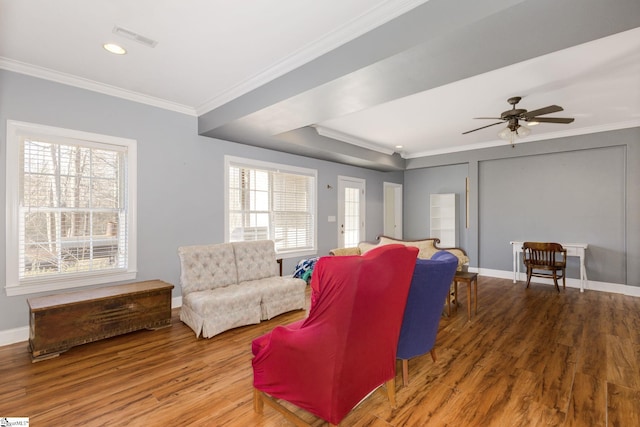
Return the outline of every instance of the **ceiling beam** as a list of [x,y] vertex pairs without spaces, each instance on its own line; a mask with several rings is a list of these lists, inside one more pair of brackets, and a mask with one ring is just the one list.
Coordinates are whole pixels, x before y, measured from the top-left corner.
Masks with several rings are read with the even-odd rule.
[[[201,135],[381,170],[395,170],[404,167],[404,162],[397,154],[387,155],[318,135],[310,126],[328,120],[526,60],[640,26],[640,3],[636,0],[617,0],[613,2],[598,0],[430,0],[405,14],[278,78],[199,117],[198,128]],[[460,94],[460,102],[465,102],[464,94]]]

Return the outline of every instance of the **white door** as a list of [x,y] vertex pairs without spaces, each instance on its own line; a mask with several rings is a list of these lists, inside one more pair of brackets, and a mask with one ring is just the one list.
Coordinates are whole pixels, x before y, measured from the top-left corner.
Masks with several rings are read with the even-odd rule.
[[384,222],[383,235],[399,239],[403,239],[402,204],[402,184],[383,182],[384,198]]
[[356,247],[360,241],[364,240],[365,232],[365,180],[351,177],[339,176],[338,179],[338,247]]

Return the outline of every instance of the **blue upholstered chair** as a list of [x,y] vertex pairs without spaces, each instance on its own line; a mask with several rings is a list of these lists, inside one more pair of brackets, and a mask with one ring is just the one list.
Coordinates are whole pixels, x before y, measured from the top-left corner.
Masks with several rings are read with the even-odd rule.
[[397,358],[402,360],[403,378],[404,385],[408,385],[408,359],[430,352],[435,363],[436,359],[434,346],[444,303],[458,265],[457,257],[446,251],[440,251],[433,255],[431,259],[418,259],[414,271],[403,319],[397,351]]

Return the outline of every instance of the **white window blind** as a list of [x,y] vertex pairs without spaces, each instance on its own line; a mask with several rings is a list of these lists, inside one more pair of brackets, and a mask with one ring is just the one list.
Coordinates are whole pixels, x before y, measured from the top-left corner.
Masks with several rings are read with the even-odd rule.
[[[47,282],[66,281],[71,285],[59,285],[54,288],[74,287],[78,286],[115,280],[109,275],[130,272],[132,262],[130,238],[131,232],[129,169],[130,146],[109,144],[97,141],[66,137],[57,132],[30,132],[19,127],[20,131],[16,133],[17,151],[17,196],[11,203],[15,217],[10,222],[15,231],[16,241],[9,244],[7,249],[16,252],[15,265],[11,267],[13,277],[9,278],[7,287]],[[82,280],[86,276],[93,276],[95,280]],[[36,291],[50,289],[46,287]]]
[[311,253],[316,251],[316,222],[315,205],[316,171],[300,168],[254,161],[247,159],[227,158],[226,166],[227,176],[227,241],[239,241],[269,239],[274,240],[277,252],[281,254],[290,253],[298,255],[305,252]]

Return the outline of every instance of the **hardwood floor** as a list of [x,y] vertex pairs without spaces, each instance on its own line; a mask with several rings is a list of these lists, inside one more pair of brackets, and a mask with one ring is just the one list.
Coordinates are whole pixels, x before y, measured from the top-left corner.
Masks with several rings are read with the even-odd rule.
[[[434,363],[429,354],[409,361],[410,385],[402,388],[400,363],[397,370],[397,407],[392,409],[383,393],[373,393],[341,422],[347,426],[640,426],[640,298],[571,289],[557,293],[552,286],[532,284],[528,291],[521,282],[514,286],[509,280],[480,277],[478,313],[468,324],[466,312],[466,292],[460,292],[461,306],[453,317],[442,319],[436,346],[438,361]],[[192,331],[178,320],[178,310],[173,310],[172,327],[156,331],[141,331],[77,347],[56,358],[31,364],[26,342],[0,347],[0,376],[1,382],[0,417],[29,417],[32,426],[74,425],[93,426],[289,426],[283,416],[266,405],[263,415],[254,414],[252,400],[251,340],[279,325],[303,318],[304,312],[289,313],[258,325],[234,329],[208,340],[196,340]],[[298,410],[301,415],[312,422],[315,418]]]

